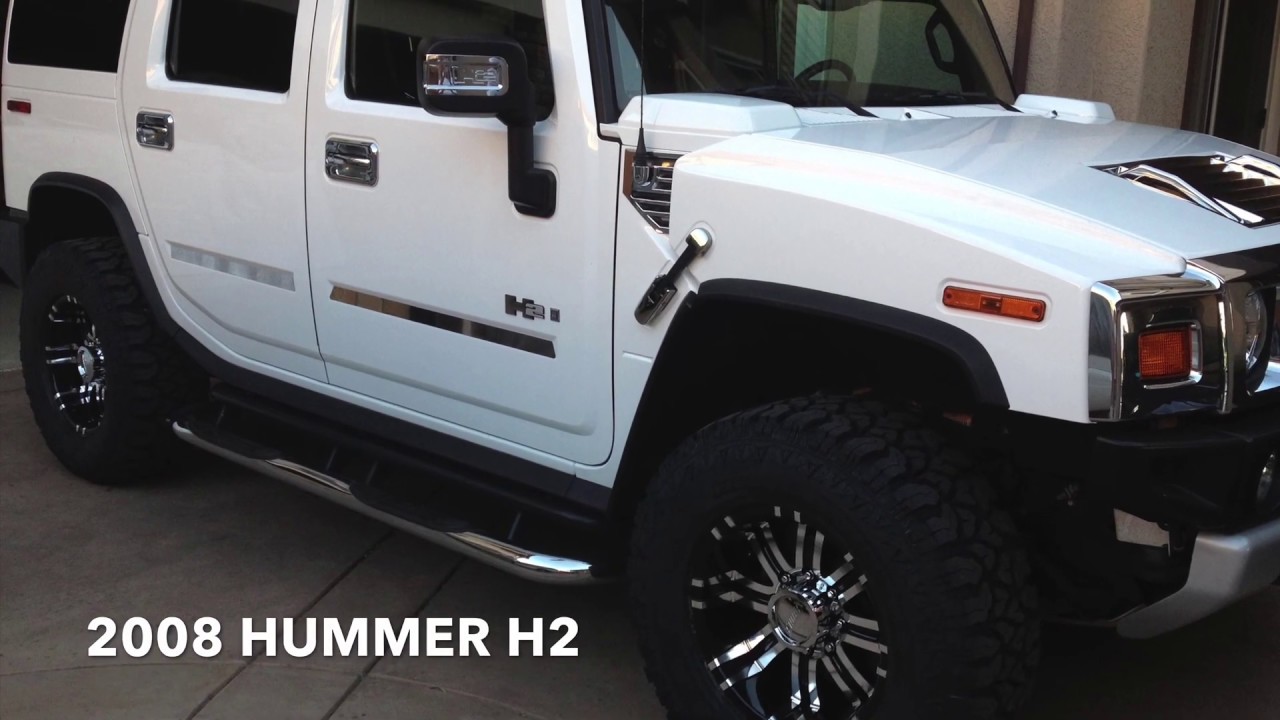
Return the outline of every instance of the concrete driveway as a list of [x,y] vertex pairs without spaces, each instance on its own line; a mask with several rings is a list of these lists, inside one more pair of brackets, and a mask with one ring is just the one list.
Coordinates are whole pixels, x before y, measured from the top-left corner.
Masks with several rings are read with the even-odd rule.
[[[134,720],[441,718],[461,720],[550,719],[655,720],[663,716],[643,676],[619,586],[578,590],[552,589],[519,582],[281,484],[195,453],[189,468],[160,483],[113,489],[92,486],[71,476],[50,456],[32,423],[18,373],[0,373],[0,717],[9,720],[83,718]],[[1057,629],[1048,634],[1043,672],[1027,717],[1053,720],[1275,718],[1280,698],[1280,589],[1273,589],[1189,629],[1146,643],[1123,642],[1105,633]],[[485,617],[493,630],[489,658],[241,658],[240,618],[297,618],[408,617]],[[99,636],[86,628],[97,617],[146,617],[154,624],[167,617],[220,619],[223,651],[209,660],[195,655],[89,658],[86,650]],[[579,621],[578,658],[508,658],[505,653],[508,618],[562,617]],[[12,363],[15,293],[0,286],[0,363]]]

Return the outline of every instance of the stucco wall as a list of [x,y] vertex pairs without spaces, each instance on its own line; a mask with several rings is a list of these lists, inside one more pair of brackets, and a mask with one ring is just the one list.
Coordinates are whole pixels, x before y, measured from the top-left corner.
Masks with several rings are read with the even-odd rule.
[[[1084,98],[1111,103],[1119,118],[1169,126],[1180,126],[1195,5],[1195,0],[1037,0],[1034,21],[1027,90],[1033,93]],[[1013,59],[1020,0],[985,0],[1010,63]]]
[[1019,8],[1019,0],[986,0],[986,5],[1008,60],[1012,65],[1014,56]]

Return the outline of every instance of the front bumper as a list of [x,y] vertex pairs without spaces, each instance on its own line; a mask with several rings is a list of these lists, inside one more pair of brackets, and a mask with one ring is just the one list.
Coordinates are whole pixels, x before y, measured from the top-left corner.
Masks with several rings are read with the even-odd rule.
[[1078,426],[1021,418],[1004,426],[1011,431],[1006,445],[1024,483],[1009,491],[1023,530],[1036,550],[1040,581],[1053,613],[1070,621],[1117,624],[1116,618],[1141,610],[1125,623],[1128,635],[1147,636],[1190,623],[1277,579],[1276,537],[1280,530],[1280,482],[1267,489],[1262,477],[1269,458],[1280,449],[1280,403],[1270,403],[1223,417],[1205,413],[1142,423]]
[[1150,521],[1194,531],[1211,531],[1227,535],[1280,517],[1280,487],[1273,489],[1267,498],[1258,499],[1258,480],[1270,455],[1280,450],[1280,405],[1272,405],[1224,418],[1186,419],[1176,428],[1112,431],[1095,439],[1089,476],[1096,491],[1114,507]]
[[1280,579],[1280,518],[1246,531],[1232,535],[1201,533],[1195,541],[1190,571],[1186,584],[1171,596],[1128,614],[1118,622],[1117,631],[1123,636],[1131,638],[1150,638],[1181,627],[1208,616],[1243,598],[1264,588]]

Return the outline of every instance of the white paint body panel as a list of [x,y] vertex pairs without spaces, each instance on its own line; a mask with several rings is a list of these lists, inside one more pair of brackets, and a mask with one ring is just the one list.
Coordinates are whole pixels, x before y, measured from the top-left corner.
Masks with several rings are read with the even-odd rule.
[[[145,227],[125,154],[118,112],[118,80],[115,74],[9,64],[6,51],[3,60],[3,86],[0,90],[0,110],[3,114],[4,175],[6,200],[10,207],[27,211],[31,185],[42,175],[52,172],[74,173],[98,179],[114,188],[122,199],[140,230]],[[28,116],[3,109],[9,100],[30,101],[33,111]]]
[[[289,92],[282,94],[169,80],[164,67],[172,0],[136,0],[122,75],[121,127],[133,162],[152,237],[163,263],[159,267],[178,291],[175,303],[236,355],[322,381],[326,376],[317,345],[310,298],[303,174],[307,66],[314,7],[301,3],[295,36],[295,58]],[[292,275],[291,290],[174,257],[174,242],[194,253],[215,254],[272,272]],[[175,143],[171,151],[140,146],[132,137],[138,111],[169,112],[174,118]]]

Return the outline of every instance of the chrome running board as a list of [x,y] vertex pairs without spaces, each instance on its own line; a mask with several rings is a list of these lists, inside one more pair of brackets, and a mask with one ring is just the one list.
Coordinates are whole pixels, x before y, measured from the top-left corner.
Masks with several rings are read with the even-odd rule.
[[248,456],[202,438],[179,421],[173,423],[173,429],[178,438],[192,445],[262,474],[285,482],[322,497],[408,533],[459,553],[474,560],[524,579],[546,584],[569,585],[593,584],[603,580],[594,575],[590,564],[582,561],[536,553],[493,538],[472,532],[451,532],[435,530],[374,508],[354,496],[349,485],[341,480],[282,458],[257,458]]

